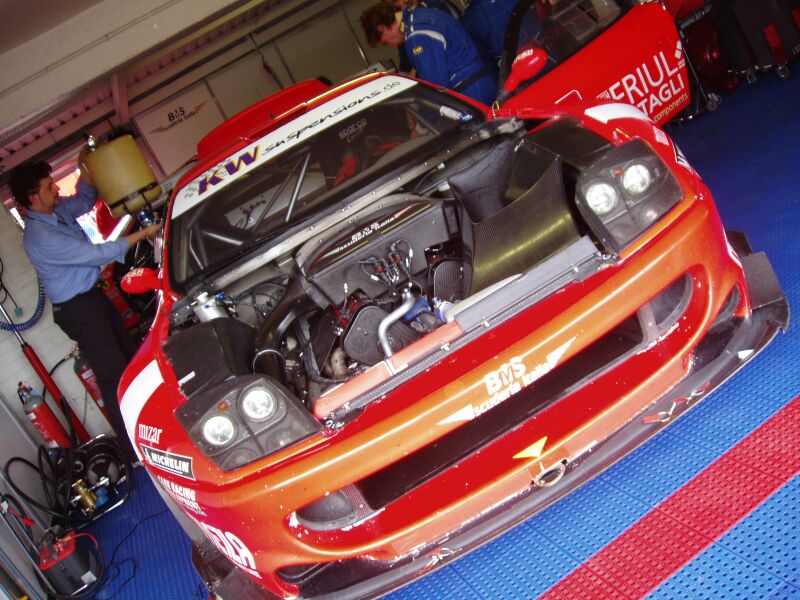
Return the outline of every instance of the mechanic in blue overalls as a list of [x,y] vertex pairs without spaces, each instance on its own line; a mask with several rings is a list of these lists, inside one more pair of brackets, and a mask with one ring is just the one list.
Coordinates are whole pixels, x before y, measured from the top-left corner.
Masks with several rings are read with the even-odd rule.
[[[407,7],[413,7],[420,6],[440,10],[448,13],[456,19],[461,19],[461,11],[449,0],[392,0],[392,5],[393,3],[397,10],[402,10]],[[406,54],[405,43],[398,47],[399,59],[398,71],[405,73],[410,73],[413,68]]]
[[461,18],[461,23],[473,38],[483,57],[496,68],[504,50],[504,43],[506,30],[512,10],[517,4],[519,0],[471,0],[465,10]]
[[433,83],[456,91],[486,104],[491,104],[496,97],[496,81],[481,57],[473,40],[459,22],[445,12],[420,6],[408,7],[399,12],[392,3],[381,2],[366,9],[361,16],[361,24],[370,45],[390,45],[396,48],[405,43],[409,61],[419,77]]

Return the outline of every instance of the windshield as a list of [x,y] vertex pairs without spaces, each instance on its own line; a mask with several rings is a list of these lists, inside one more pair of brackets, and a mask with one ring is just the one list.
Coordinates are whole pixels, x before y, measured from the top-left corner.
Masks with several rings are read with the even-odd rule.
[[388,170],[409,159],[431,142],[450,138],[461,130],[483,120],[482,113],[469,105],[405,78],[386,76],[374,80],[318,106],[246,147],[187,184],[176,195],[171,215],[169,243],[171,281],[180,289],[195,276],[209,274],[273,237],[337,203]]

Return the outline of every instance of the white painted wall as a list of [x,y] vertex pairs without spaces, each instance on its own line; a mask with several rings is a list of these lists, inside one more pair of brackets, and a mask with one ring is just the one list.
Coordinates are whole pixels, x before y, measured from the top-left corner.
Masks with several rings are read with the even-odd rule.
[[[22,231],[7,211],[0,208],[0,255],[4,268],[2,275],[3,283],[24,312],[21,317],[14,317],[14,306],[10,299],[6,299],[3,306],[16,322],[23,322],[30,318],[35,310],[37,295],[36,275],[25,254],[22,244]],[[23,354],[16,336],[10,332],[0,331],[0,391],[8,400],[12,407],[38,439],[38,434],[29,424],[16,397],[17,383],[21,380],[30,382],[39,391],[43,385]],[[52,368],[58,360],[70,352],[74,344],[53,321],[51,305],[47,302],[43,316],[37,324],[21,334],[27,343],[32,347],[48,370]],[[85,394],[83,387],[72,369],[72,361],[67,361],[53,374],[53,378],[91,435],[110,431],[108,424],[92,399]],[[0,456],[0,462],[4,465],[8,457]],[[7,429],[2,426],[2,434]]]

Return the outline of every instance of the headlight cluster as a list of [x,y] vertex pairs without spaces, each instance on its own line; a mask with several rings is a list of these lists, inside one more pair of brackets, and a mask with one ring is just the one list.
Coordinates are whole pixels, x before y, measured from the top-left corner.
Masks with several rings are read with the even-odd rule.
[[257,374],[237,377],[194,396],[176,411],[176,416],[200,450],[222,469],[231,470],[268,455],[319,431],[322,427],[283,387],[267,378]]
[[642,140],[635,140],[607,151],[581,174],[577,183],[577,200],[581,212],[608,250],[618,252],[637,238],[670,209],[679,202],[683,195],[680,186],[658,155]]

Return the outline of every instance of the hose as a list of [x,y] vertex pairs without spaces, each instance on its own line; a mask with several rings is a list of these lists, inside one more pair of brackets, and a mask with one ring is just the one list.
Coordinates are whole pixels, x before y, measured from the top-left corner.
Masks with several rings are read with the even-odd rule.
[[33,315],[25,322],[17,324],[0,322],[0,330],[12,332],[16,333],[27,330],[34,326],[40,319],[43,313],[45,304],[45,294],[41,282],[37,279],[38,294],[37,301],[37,305]]

